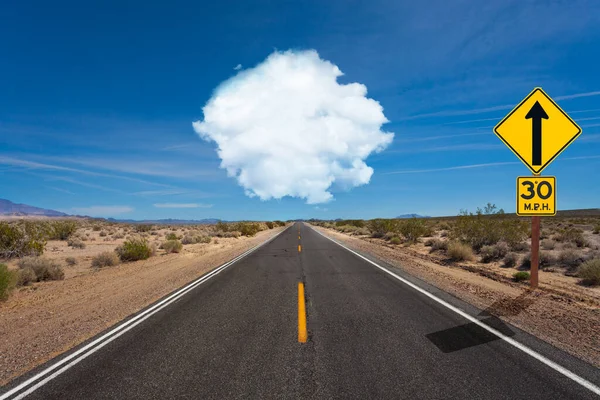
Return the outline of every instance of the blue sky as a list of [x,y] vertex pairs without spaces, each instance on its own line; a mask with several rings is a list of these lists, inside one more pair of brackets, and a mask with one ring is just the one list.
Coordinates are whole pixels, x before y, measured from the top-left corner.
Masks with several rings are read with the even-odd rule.
[[[492,127],[536,86],[541,86],[583,129],[583,134],[543,172],[557,177],[558,209],[593,208],[599,207],[600,135],[600,1],[483,1],[397,2],[393,1],[245,2],[23,1],[4,6],[0,35],[3,39],[0,61],[0,198],[73,213],[122,218],[215,218],[230,219],[349,218],[392,217],[401,214],[451,215],[492,202],[514,213],[516,177],[529,171],[492,133]],[[313,49],[344,72],[340,83],[360,82],[368,87],[368,97],[379,101],[389,122],[381,129],[396,134],[390,146],[365,160],[374,171],[369,183],[348,191],[332,188],[334,200],[316,205],[294,197],[266,201],[246,196],[242,187],[221,168],[214,143],[200,140],[191,123],[203,119],[202,109],[220,83],[237,74],[235,67],[252,68],[275,51]]]

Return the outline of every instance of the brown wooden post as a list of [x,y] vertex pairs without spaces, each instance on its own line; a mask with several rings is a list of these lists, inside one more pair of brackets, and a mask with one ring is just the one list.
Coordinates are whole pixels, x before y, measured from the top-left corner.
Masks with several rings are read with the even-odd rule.
[[540,216],[533,216],[532,219],[531,249],[531,261],[530,278],[530,282],[531,288],[538,288],[538,271],[539,261],[540,227]]

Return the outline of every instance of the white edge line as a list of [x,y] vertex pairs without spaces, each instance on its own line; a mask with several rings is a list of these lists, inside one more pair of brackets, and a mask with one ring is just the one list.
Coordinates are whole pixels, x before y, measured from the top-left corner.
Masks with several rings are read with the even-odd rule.
[[6,400],[12,395],[22,390],[34,382],[40,379],[62,365],[76,357],[82,353],[87,352],[33,386],[26,391],[18,395],[14,400],[21,399],[28,395],[59,375],[134,327],[180,298],[198,286],[264,245],[270,242],[287,230],[289,227],[269,239],[248,250],[240,255],[200,277],[154,305],[127,321],[119,325],[99,338],[59,361],[7,392],[0,396],[0,400]]
[[311,226],[311,229],[345,249],[397,279],[412,288],[456,313],[475,324],[491,333],[558,372],[598,395],[600,395],[600,388],[591,382],[549,359],[523,344],[503,334],[495,329],[488,326],[472,316],[438,297],[396,274],[372,261],[335,240],[327,236]]

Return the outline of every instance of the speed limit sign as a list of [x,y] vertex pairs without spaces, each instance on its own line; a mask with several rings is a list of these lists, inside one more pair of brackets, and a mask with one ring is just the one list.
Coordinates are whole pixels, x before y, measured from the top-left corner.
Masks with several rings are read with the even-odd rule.
[[517,215],[522,216],[552,216],[556,214],[556,177],[529,176],[527,177],[517,177]]

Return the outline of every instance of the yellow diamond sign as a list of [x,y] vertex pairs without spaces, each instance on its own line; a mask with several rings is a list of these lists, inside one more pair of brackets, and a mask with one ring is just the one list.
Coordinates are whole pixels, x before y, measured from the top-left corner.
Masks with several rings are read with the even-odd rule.
[[534,174],[538,174],[546,167],[581,134],[581,129],[544,91],[540,88],[536,88],[499,123],[495,126],[494,131],[499,138],[521,159]]

